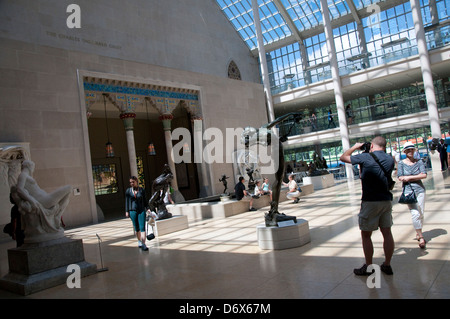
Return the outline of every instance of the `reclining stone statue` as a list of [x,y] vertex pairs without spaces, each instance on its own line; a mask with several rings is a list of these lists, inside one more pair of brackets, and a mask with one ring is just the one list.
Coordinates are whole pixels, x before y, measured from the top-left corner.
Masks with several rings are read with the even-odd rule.
[[69,202],[69,197],[71,190],[71,185],[63,186],[50,193],[41,189],[32,175],[34,171],[35,164],[30,160],[24,160],[22,164],[22,168],[17,180],[17,184],[11,187],[11,195],[15,203],[17,204],[22,217],[22,224],[25,235],[25,244],[30,243],[37,243],[64,237],[64,230],[62,226],[61,219],[63,213]]

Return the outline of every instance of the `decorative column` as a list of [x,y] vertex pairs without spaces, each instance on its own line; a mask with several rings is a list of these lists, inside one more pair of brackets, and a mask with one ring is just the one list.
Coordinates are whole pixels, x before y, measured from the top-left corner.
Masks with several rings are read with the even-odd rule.
[[441,133],[439,121],[439,116],[437,106],[431,68],[425,35],[420,7],[420,0],[410,0],[412,14],[416,36],[417,44],[421,67],[424,86],[428,108],[429,114],[432,137],[440,139]]
[[127,145],[129,158],[130,172],[132,176],[138,177],[137,163],[134,136],[134,132],[133,121],[137,114],[130,112],[120,114],[120,119],[122,119],[125,128],[126,134]]
[[173,118],[173,114],[163,114],[158,118],[162,121],[165,138],[167,157],[168,164],[173,175],[173,179],[171,183],[172,188],[176,191],[178,191],[177,177],[176,174],[175,164],[173,160],[173,148],[172,141],[171,126],[171,122]]
[[[434,141],[438,142],[441,137],[441,131],[439,121],[439,116],[433,82],[431,66],[427,46],[420,5],[420,0],[410,0],[412,14],[416,36],[418,51],[421,67],[423,81],[428,109],[432,137]],[[441,169],[440,165],[439,152],[432,150],[430,158],[431,158],[432,168],[434,177],[443,182],[442,174],[439,173]]]
[[197,166],[200,190],[199,191],[199,197],[205,197],[213,195],[212,190],[211,183],[210,164],[203,160],[203,120],[201,116],[194,115],[191,118],[193,130],[194,152],[194,162]]
[[264,45],[262,32],[260,22],[259,9],[258,5],[257,0],[252,0],[252,8],[254,20],[254,24],[256,32],[256,36],[258,45],[258,51],[262,78],[267,105],[267,112],[270,123],[275,119],[273,103],[270,87],[269,75],[268,70],[266,57]]
[[[340,79],[335,47],[328,5],[327,0],[320,0],[322,12],[328,55],[330,63],[336,104],[338,116],[340,133],[344,151],[350,148],[349,134],[345,112],[345,108],[341,83]],[[346,164],[346,174],[349,181],[353,181],[354,174],[353,173],[353,169],[351,164]]]

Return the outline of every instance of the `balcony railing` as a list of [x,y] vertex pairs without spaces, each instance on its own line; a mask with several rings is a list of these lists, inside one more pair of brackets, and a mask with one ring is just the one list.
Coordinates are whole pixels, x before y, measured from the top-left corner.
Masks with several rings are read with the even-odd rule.
[[[363,123],[372,121],[390,118],[398,116],[410,114],[426,111],[427,107],[425,94],[421,94],[415,96],[367,106],[353,109],[352,123],[350,125]],[[310,117],[302,119],[301,121],[295,124],[288,136],[292,136],[299,135],[331,129],[338,127],[339,123],[337,113],[332,113],[333,123],[330,122],[328,115],[322,116],[315,118]],[[444,92],[438,92],[436,98],[438,102],[438,108],[442,108],[450,106],[450,101],[446,99]],[[293,123],[288,122],[279,127],[281,135],[282,134],[286,133]]]
[[[386,64],[393,61],[413,56],[418,54],[417,44],[415,39],[402,38],[383,44],[380,50],[373,52],[350,57],[343,60],[338,61],[339,71],[340,76],[347,75],[365,69]],[[310,84],[326,80],[331,78],[331,70],[329,64],[325,62],[314,66],[310,66],[300,73],[288,80],[283,84],[271,87],[271,91],[273,95],[277,94]],[[432,25],[425,28],[425,33],[428,50],[436,49],[450,44],[450,21],[449,24],[443,24]]]

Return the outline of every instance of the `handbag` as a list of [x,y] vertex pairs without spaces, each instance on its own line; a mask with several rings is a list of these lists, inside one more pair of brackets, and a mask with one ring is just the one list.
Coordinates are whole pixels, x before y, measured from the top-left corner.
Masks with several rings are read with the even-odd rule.
[[417,203],[417,200],[416,195],[414,191],[411,186],[412,193],[406,194],[405,193],[406,186],[407,184],[404,187],[403,185],[403,190],[401,195],[398,201],[398,203],[403,204],[413,204]]
[[387,173],[385,169],[381,164],[376,155],[371,152],[368,154],[370,154],[380,167],[384,173],[387,179],[388,183],[388,191],[393,190],[394,187],[396,182],[393,180],[391,176]]

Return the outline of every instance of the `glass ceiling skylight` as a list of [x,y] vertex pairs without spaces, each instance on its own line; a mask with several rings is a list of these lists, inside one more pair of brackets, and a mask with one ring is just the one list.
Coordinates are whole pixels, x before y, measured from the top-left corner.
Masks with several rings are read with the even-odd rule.
[[[257,43],[254,23],[251,0],[217,0],[217,3],[244,40],[251,49],[257,48]],[[271,43],[291,35],[291,32],[272,0],[260,0],[258,1],[260,12],[261,26],[265,44]]]
[[[258,0],[259,11],[261,22],[261,26],[265,45],[278,41],[290,36],[295,32],[302,32],[316,27],[324,23],[320,7],[320,0]],[[251,0],[216,0],[220,8],[230,21],[251,50],[257,48],[256,34],[253,20],[253,16]],[[351,10],[346,1],[352,1],[357,11],[362,9],[380,1],[381,0],[327,0],[330,13],[332,19],[337,19],[351,14]],[[296,26],[297,30],[290,29],[286,20],[290,20]],[[284,15],[286,11],[288,16]]]

